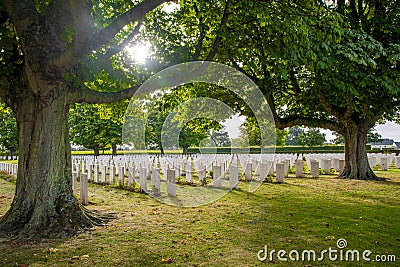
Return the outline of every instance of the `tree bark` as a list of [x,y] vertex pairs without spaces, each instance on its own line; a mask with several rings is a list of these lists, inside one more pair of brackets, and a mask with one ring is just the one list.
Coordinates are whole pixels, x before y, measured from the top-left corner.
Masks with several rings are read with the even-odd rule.
[[[96,157],[100,155],[100,147],[97,145],[96,144],[93,148],[94,152],[94,156]],[[103,150],[103,155],[104,153],[104,148]]]
[[115,144],[113,144],[111,145],[112,149],[112,156],[116,156],[117,154],[117,145]]
[[18,175],[15,194],[10,210],[0,219],[0,233],[4,236],[15,236],[19,239],[28,238],[56,238],[75,235],[81,231],[96,225],[102,224],[105,217],[101,218],[82,207],[72,193],[71,160],[71,154],[68,136],[68,122],[67,117],[69,106],[64,88],[59,88],[51,97],[42,97],[31,94],[21,99],[16,110],[16,114],[18,125],[19,150]]
[[349,130],[344,134],[345,144],[345,167],[341,174],[340,173],[340,178],[356,179],[367,180],[382,180],[381,178],[377,177],[370,167],[367,156],[366,142],[368,127],[363,127],[359,126]]

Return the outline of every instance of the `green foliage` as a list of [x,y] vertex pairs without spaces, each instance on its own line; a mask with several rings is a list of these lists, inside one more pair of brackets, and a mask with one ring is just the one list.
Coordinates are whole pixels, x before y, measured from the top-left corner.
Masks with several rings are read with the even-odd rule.
[[315,146],[322,145],[326,142],[325,135],[324,133],[321,133],[319,129],[313,128],[311,128],[306,131],[300,134],[298,138],[299,138],[298,143],[303,146],[313,147]]
[[250,117],[240,126],[240,136],[236,141],[238,145],[243,146],[260,146],[261,144],[264,146],[272,146],[270,145],[282,146],[286,143],[284,141],[288,132],[285,130],[280,130],[276,128],[273,124],[268,124],[268,128],[261,132],[259,125],[257,121],[254,117]]
[[[196,96],[204,85],[200,84],[188,84],[173,89],[164,94],[152,96],[151,104],[146,107],[148,111],[147,124],[145,132],[146,138],[146,143],[147,147],[155,149],[166,149],[165,145],[176,143],[171,138],[178,134],[176,131],[179,130],[179,147],[183,148],[185,153],[187,148],[191,146],[199,146],[200,142],[211,137],[211,130],[218,131],[221,127],[220,122],[207,118],[204,109],[211,114],[218,112],[212,110],[213,107],[207,105],[207,101],[201,98],[196,98]],[[216,141],[224,141],[226,144],[226,139],[222,138],[227,135],[225,133],[221,138]],[[219,114],[223,119],[229,115]]]
[[[102,105],[76,104],[71,107],[69,116],[70,134],[70,140],[77,145],[81,145],[87,148],[93,149],[98,152],[99,149],[104,148],[110,145],[122,144],[122,124],[114,121],[112,114],[104,114],[105,107],[101,113]],[[124,114],[114,114],[118,117],[122,117]]]
[[62,34],[61,36],[66,42],[67,47],[70,47],[72,43],[75,33],[74,29],[72,27],[68,26],[67,26],[65,30]]
[[35,2],[36,10],[37,10],[39,14],[44,15],[46,14],[49,6],[51,2],[51,0],[35,0]]
[[18,38],[15,27],[5,10],[2,2],[0,2],[0,48],[1,46],[0,53],[0,75],[8,76],[13,74],[18,69],[22,66],[23,60],[22,52],[18,40]]
[[0,103],[0,146],[1,150],[8,150],[12,156],[18,151],[18,133],[16,119],[11,109],[6,107],[5,103]]
[[299,140],[300,136],[304,133],[304,129],[299,126],[294,126],[289,129],[288,134],[285,141],[285,144],[290,146],[294,146],[299,145]]
[[218,147],[225,147],[230,146],[231,142],[229,136],[229,135],[226,131],[220,130],[221,131],[214,132],[212,133],[211,138],[212,142]]

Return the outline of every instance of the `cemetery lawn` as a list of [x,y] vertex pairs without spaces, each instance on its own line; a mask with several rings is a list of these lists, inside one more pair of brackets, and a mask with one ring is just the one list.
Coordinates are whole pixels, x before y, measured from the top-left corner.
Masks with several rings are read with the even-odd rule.
[[[205,206],[193,208],[179,208],[162,204],[146,195],[98,185],[89,184],[89,209],[114,214],[118,217],[105,227],[97,227],[90,231],[69,239],[54,241],[48,240],[41,243],[14,244],[6,240],[0,241],[0,266],[96,266],[100,267],[117,266],[398,266],[400,259],[400,170],[392,168],[386,172],[376,172],[379,176],[389,178],[385,182],[346,180],[337,179],[333,176],[321,176],[317,179],[305,178],[288,178],[285,184],[264,183],[255,193],[245,192],[247,183],[241,181],[239,190],[233,191],[214,203]],[[338,249],[336,243],[339,238],[344,238],[348,245],[343,250],[373,251],[369,257],[374,260],[376,255],[395,255],[397,263],[328,261],[329,257],[326,253],[324,261],[280,262],[275,251],[273,261],[259,262],[256,253],[267,245],[269,250],[284,250],[288,253],[295,248],[300,254],[304,250],[315,250],[318,258],[322,250]],[[0,179],[0,216],[4,214],[11,203],[15,185],[11,182]]]

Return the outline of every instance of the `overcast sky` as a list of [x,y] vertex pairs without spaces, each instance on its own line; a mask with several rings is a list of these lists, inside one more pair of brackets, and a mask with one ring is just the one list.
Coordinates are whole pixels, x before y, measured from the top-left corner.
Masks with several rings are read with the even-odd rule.
[[[394,140],[395,141],[400,141],[400,124],[398,124],[391,122],[384,123],[386,124],[376,126],[375,128],[380,135],[384,138],[389,138]],[[231,139],[232,138],[237,138],[240,134],[239,130],[239,126],[244,122],[245,118],[246,117],[240,116],[240,117],[236,115],[232,119],[228,120],[224,123],[222,123],[226,126],[226,130],[229,134]],[[334,136],[331,131],[327,130],[321,130],[322,132],[326,134],[326,138],[328,142],[333,139],[334,139]]]
[[377,132],[381,134],[382,138],[389,138],[394,140],[395,141],[400,141],[400,125],[392,122],[388,122],[387,124],[381,125],[376,126],[376,128]]

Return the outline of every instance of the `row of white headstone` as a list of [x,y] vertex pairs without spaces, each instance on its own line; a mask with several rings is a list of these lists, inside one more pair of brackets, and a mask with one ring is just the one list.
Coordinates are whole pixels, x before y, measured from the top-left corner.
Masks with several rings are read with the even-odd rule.
[[[302,155],[284,154],[271,156],[267,155],[248,154],[228,155],[202,155],[193,155],[189,157],[180,155],[156,156],[143,155],[110,157],[106,156],[97,157],[79,156],[73,158],[73,184],[74,192],[77,193],[76,184],[77,178],[81,177],[81,201],[85,206],[87,202],[87,193],[82,192],[87,190],[87,180],[97,183],[117,184],[122,187],[132,187],[134,183],[138,184],[141,191],[149,193],[147,181],[151,181],[152,194],[160,193],[162,181],[167,184],[167,195],[176,196],[176,185],[178,177],[185,177],[185,183],[193,183],[193,175],[196,174],[200,185],[207,177],[207,172],[212,171],[212,186],[216,188],[223,187],[222,181],[228,179],[230,188],[237,188],[240,168],[245,181],[252,181],[256,179],[260,182],[265,181],[268,176],[275,176],[278,183],[283,183],[289,172],[293,166],[296,177],[304,177],[304,157],[312,178],[317,178],[320,174],[320,165],[324,174],[331,174],[332,170],[340,173],[344,168],[344,154],[308,154]],[[395,159],[396,167],[400,168],[400,156],[372,154],[368,156],[372,168],[380,163],[383,170],[387,169]]]
[[17,175],[18,170],[18,166],[19,165],[5,162],[0,162],[0,171],[4,171],[8,173],[9,174],[13,175]]
[[[177,179],[182,180],[188,184],[194,183],[207,184],[207,178],[211,178],[212,186],[216,188],[226,187],[237,188],[239,177],[243,177],[247,181],[253,181],[264,182],[268,176],[275,176],[278,183],[283,183],[292,167],[296,177],[304,177],[304,157],[306,165],[310,171],[311,177],[316,178],[320,175],[320,166],[324,174],[330,174],[332,169],[340,173],[344,167],[344,154],[306,154],[302,155],[286,154],[269,155],[247,154],[237,154],[233,155],[227,154],[204,154],[191,156],[175,155],[134,155],[113,157],[109,156],[72,156],[72,186],[74,194],[77,194],[78,178],[80,182],[80,197],[82,204],[88,205],[88,182],[111,184],[131,188],[138,184],[141,191],[150,192],[148,183],[151,184],[151,194],[161,194],[161,183],[166,183],[167,195],[176,196],[176,187]],[[400,156],[381,154],[368,154],[369,162],[372,168],[379,164],[383,170],[387,170],[394,160],[396,167],[400,168]],[[18,168],[17,164],[0,162],[0,170],[5,171],[10,174],[17,175]],[[197,181],[193,177],[197,175]]]

